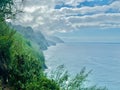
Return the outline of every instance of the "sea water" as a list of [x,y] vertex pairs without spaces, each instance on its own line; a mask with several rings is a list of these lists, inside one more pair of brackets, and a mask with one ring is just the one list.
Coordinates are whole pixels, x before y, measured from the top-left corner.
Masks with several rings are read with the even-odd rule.
[[102,86],[106,86],[109,90],[120,90],[120,44],[118,43],[90,43],[72,42],[68,42],[63,44],[59,44],[56,46],[52,46],[47,49],[49,50],[44,51],[44,54],[46,59],[46,63],[50,70],[51,69],[63,64],[67,67],[66,68],[70,73],[70,74],[74,75],[80,72],[80,70],[85,66],[88,71],[91,70],[92,70],[92,72],[89,76],[88,78],[89,82],[88,83],[92,85]]

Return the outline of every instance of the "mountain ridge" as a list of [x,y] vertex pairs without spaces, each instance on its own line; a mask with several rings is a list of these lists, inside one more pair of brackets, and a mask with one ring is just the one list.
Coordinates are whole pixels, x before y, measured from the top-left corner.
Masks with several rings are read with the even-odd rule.
[[39,50],[40,49],[43,50],[47,50],[49,46],[52,46],[57,44],[58,43],[63,43],[65,42],[58,37],[56,36],[48,36],[41,33],[43,32],[39,31],[35,31],[32,27],[28,26],[26,27],[19,25],[12,25],[12,29],[13,28],[20,33],[27,39],[32,43],[30,44],[37,46]]

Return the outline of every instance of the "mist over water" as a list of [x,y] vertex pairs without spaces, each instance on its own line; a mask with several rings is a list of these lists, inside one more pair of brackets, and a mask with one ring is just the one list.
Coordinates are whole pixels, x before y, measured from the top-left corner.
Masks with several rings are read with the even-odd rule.
[[46,51],[44,51],[44,54],[46,59],[46,63],[50,70],[58,66],[59,65],[64,64],[69,72],[70,72],[70,74],[74,75],[80,72],[80,70],[85,66],[88,71],[91,70],[92,70],[92,73],[89,75],[88,80],[89,80],[88,83],[90,82],[90,84],[95,85],[95,84],[99,86],[105,86],[110,90],[119,90],[120,88],[120,44],[110,43],[81,43],[77,42],[71,43],[73,42],[67,42],[69,43],[59,44],[56,46],[52,46]]

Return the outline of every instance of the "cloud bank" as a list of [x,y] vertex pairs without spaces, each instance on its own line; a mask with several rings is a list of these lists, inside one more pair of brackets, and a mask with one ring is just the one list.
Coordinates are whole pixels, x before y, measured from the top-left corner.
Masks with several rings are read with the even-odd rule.
[[[80,30],[84,28],[120,28],[120,4],[119,6],[120,2],[119,0],[114,0],[112,3],[104,5],[94,5],[93,7],[84,5],[78,8],[77,6],[86,1],[90,3],[95,1],[93,0],[34,0],[36,1],[31,0],[27,0],[25,5],[24,12],[23,14],[18,15],[18,20],[14,21],[13,22],[17,24],[23,24],[21,25],[31,26],[36,30],[41,30],[41,31],[46,33],[51,34],[58,32],[65,33],[65,32],[69,32],[75,30]],[[56,4],[57,5],[69,5],[74,7],[67,7],[61,6],[61,8],[59,9],[55,9]]]

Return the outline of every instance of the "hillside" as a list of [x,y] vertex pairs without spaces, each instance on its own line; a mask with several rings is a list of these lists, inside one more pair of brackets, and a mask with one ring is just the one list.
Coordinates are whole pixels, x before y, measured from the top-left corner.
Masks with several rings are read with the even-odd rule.
[[[36,46],[39,48],[37,49],[46,50],[48,46],[49,46],[47,41],[43,35],[40,31],[35,32],[31,27],[24,27],[20,25],[15,25],[13,26],[14,28],[15,29],[23,35],[26,39],[30,40],[30,42]],[[35,45],[35,44],[36,44],[37,45]]]
[[51,46],[52,45],[56,45],[58,43],[63,43],[65,42],[58,37],[56,36],[51,36],[45,35],[49,45]]
[[19,25],[12,25],[12,27],[20,33],[27,39],[31,42],[32,46],[36,47],[39,51],[39,49],[42,50],[47,50],[48,47],[52,45],[56,45],[58,43],[63,43],[63,41],[59,38],[55,36],[51,36],[43,35],[40,31],[36,31],[34,30],[30,27],[26,27]]
[[5,22],[1,21],[0,22],[0,27],[1,25],[0,32],[1,32],[0,35],[0,90],[59,90],[59,88],[56,84],[55,81],[49,79],[44,75],[43,71],[45,67],[44,55],[43,55],[42,51],[39,50],[39,51],[31,45],[31,43],[27,40],[19,33],[9,27]]

